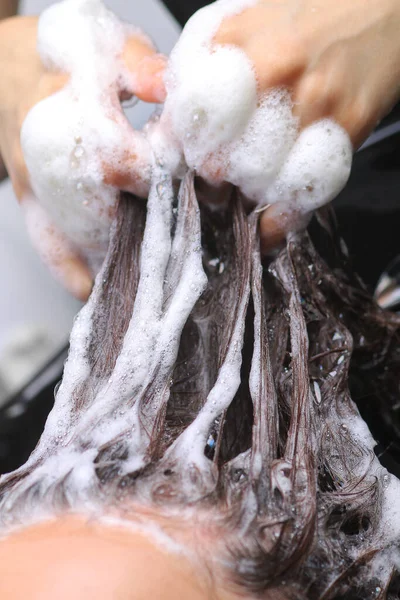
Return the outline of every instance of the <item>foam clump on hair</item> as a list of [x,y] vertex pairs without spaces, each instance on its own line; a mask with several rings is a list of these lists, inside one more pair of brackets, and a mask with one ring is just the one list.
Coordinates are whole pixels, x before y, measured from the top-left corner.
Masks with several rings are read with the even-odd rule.
[[122,112],[118,110],[118,95],[126,86],[128,75],[120,57],[128,37],[132,35],[141,36],[151,46],[150,42],[131,25],[122,22],[98,0],[65,0],[53,5],[41,15],[38,27],[38,51],[45,67],[65,73],[70,79],[62,90],[35,105],[23,123],[21,140],[34,194],[55,225],[65,233],[73,244],[85,254],[94,271],[98,270],[107,248],[109,228],[115,212],[118,189],[105,183],[104,168],[118,173],[126,156],[134,155],[138,178],[138,193],[147,194],[149,182],[149,147],[143,135],[132,131]]
[[217,185],[227,181],[239,187],[249,199],[258,204],[271,204],[282,201],[295,210],[306,213],[329,201],[343,188],[350,174],[352,154],[352,145],[346,132],[337,124],[329,120],[317,122],[300,133],[298,121],[293,115],[290,95],[286,90],[276,89],[261,94],[257,88],[257,78],[252,64],[241,49],[227,45],[216,45],[213,40],[223,20],[241,12],[255,4],[254,0],[229,1],[219,0],[195,14],[187,25],[171,56],[166,79],[168,95],[161,123],[168,134],[174,137],[186,164],[210,183]]

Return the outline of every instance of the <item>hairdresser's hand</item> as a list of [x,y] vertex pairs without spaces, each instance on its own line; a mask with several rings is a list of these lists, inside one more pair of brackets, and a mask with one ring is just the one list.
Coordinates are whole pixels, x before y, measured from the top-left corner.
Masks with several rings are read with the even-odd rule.
[[[17,197],[21,201],[31,195],[31,186],[20,143],[20,133],[22,124],[30,109],[42,100],[62,89],[69,81],[69,74],[47,70],[42,64],[36,50],[37,36],[37,18],[17,17],[0,22],[0,169],[3,161],[11,180]],[[36,234],[35,244],[51,269],[70,292],[79,298],[86,299],[91,289],[92,277],[87,267],[77,253],[66,241],[62,233],[48,220],[42,231],[30,232]],[[142,38],[132,37],[127,41],[121,59],[133,77],[125,82],[127,89],[117,89],[120,99],[127,99],[134,94],[144,101],[157,102],[163,100],[164,92],[162,77],[165,61]],[[104,178],[113,185],[126,183],[129,164],[125,167],[120,161],[118,173],[106,167]],[[118,103],[115,109],[117,119],[122,110]],[[36,225],[46,222],[38,216]],[[63,120],[63,114],[58,117]]]
[[[388,113],[400,96],[400,0],[268,0],[260,0],[257,4],[223,23],[215,38],[215,43],[235,45],[243,49],[254,64],[260,92],[272,87],[285,86],[291,89],[295,112],[302,128],[324,117],[331,117],[347,130],[355,148],[361,144],[383,116]],[[266,247],[274,244],[282,236],[281,218],[288,220],[288,215],[279,215],[279,207],[274,207],[275,214],[271,219],[271,213],[267,211],[262,218],[263,237]]]

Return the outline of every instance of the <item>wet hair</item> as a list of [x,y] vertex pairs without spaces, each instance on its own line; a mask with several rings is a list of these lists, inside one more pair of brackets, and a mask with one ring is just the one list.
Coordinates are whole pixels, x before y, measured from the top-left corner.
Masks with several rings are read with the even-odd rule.
[[[182,182],[178,203],[167,179],[155,185],[147,209],[141,200],[122,194],[105,262],[85,312],[92,326],[83,335],[77,323],[71,342],[71,353],[53,413],[40,444],[26,465],[1,480],[1,518],[5,527],[30,521],[31,515],[122,503],[129,499],[166,511],[181,508],[202,513],[222,531],[221,563],[227,576],[242,592],[261,599],[275,589],[286,599],[344,600],[398,598],[395,549],[400,525],[391,519],[390,493],[398,481],[383,469],[374,453],[375,442],[350,395],[348,378],[353,377],[379,398],[383,420],[394,422],[400,382],[400,318],[379,308],[351,268],[331,211],[319,212],[314,243],[308,232],[290,235],[286,246],[275,259],[262,262],[259,250],[258,214],[246,214],[235,188],[227,211],[216,212],[198,205],[191,173]],[[128,379],[115,403],[105,404],[103,388],[115,375],[136,309],[146,315],[140,299],[144,277],[150,277],[158,254],[150,256],[146,232],[171,204],[165,224],[171,239],[166,260],[158,275],[160,328],[152,343],[147,376],[140,386]],[[178,293],[189,298],[169,330],[163,331]],[[106,414],[124,425],[94,443]],[[208,282],[189,296],[194,284],[189,275],[199,267],[199,256]],[[61,410],[67,435],[55,435],[54,422]],[[88,361],[81,377],[74,376],[79,360]],[[68,451],[69,460],[56,461]]]

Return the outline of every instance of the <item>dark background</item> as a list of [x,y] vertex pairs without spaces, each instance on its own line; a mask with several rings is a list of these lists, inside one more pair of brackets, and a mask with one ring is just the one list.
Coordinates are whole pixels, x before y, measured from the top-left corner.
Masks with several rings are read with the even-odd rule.
[[163,0],[164,4],[176,18],[180,24],[184,25],[189,18],[194,14],[194,12],[210,3],[211,5],[211,1],[193,0]]

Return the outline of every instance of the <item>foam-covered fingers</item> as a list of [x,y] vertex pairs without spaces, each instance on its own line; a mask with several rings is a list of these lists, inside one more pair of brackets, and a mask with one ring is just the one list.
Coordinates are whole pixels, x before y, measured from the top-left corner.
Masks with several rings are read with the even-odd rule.
[[147,197],[149,191],[151,174],[151,152],[149,144],[143,134],[129,129],[129,124],[121,123],[121,127],[126,128],[124,132],[125,144],[113,149],[110,153],[106,148],[102,154],[102,162],[104,183],[120,190],[128,192],[144,198]]
[[324,119],[307,127],[302,131],[288,155],[275,182],[268,191],[267,200],[270,204],[274,204],[282,199],[293,206],[293,210],[298,209],[302,214],[316,209],[334,199],[347,183],[351,170],[353,149],[349,137],[343,128],[330,119]]
[[122,90],[122,94],[128,94],[136,96],[143,101],[155,103],[162,103],[165,99],[166,94],[164,82],[164,75],[167,63],[167,57],[157,53],[154,48],[146,38],[139,36],[131,36],[126,43],[122,55],[122,59],[127,71],[123,86],[127,89]]
[[278,176],[268,191],[266,199],[271,205],[261,217],[261,233],[262,245],[264,252],[268,252],[284,238],[287,232],[306,226],[308,217],[315,209],[333,200],[346,184],[351,171],[352,157],[352,146],[349,138],[344,129],[330,119],[325,119],[306,127],[300,134],[285,161]]
[[38,204],[34,196],[24,197],[21,203],[25,216],[27,228],[32,242],[37,252],[52,274],[74,297],[85,302],[90,295],[93,283],[91,274],[87,266],[71,245],[65,236],[53,223],[42,207]]

